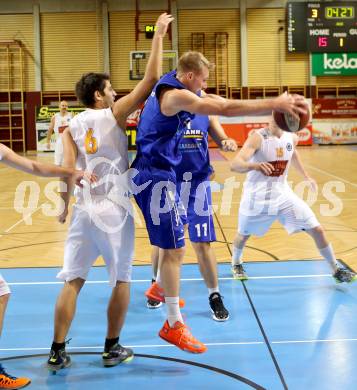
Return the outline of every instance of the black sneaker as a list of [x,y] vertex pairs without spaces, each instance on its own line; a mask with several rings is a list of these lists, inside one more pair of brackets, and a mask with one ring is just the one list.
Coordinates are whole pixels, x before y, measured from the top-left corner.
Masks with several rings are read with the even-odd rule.
[[69,367],[71,364],[71,360],[70,356],[66,354],[65,348],[63,348],[57,351],[51,349],[49,357],[47,363],[47,367],[50,371],[54,371],[55,372],[61,369]]
[[222,300],[222,296],[217,292],[213,292],[209,297],[209,304],[211,308],[212,314],[212,318],[217,321],[224,321],[228,320],[229,316],[229,312],[228,311],[225,307]]
[[105,367],[111,367],[123,362],[125,363],[130,361],[133,359],[134,355],[133,351],[129,348],[125,348],[119,344],[117,343],[110,348],[109,349],[105,349],[102,355],[103,363]]
[[356,280],[357,280],[357,274],[345,268],[341,268],[343,267],[339,268],[338,268],[336,272],[333,275],[337,283],[344,283],[342,282],[350,283]]
[[146,303],[147,308],[152,309],[156,309],[162,306],[162,302],[160,301],[154,300],[150,298],[147,299],[147,305]]
[[242,264],[232,265],[232,274],[234,279],[241,280],[248,280],[248,275],[246,274]]

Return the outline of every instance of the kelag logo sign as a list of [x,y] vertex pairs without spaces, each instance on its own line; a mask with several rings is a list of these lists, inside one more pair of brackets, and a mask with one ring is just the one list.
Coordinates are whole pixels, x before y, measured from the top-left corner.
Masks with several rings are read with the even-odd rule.
[[314,76],[333,75],[357,75],[357,53],[333,53],[315,54],[315,52],[312,56],[312,73]]

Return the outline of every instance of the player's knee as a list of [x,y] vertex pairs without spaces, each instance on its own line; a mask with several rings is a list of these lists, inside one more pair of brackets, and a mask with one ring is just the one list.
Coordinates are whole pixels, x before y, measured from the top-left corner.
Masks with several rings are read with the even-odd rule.
[[191,244],[195,245],[194,246],[197,252],[204,254],[207,254],[210,250],[210,242],[196,242]]
[[77,278],[75,279],[74,279],[65,283],[64,287],[71,290],[75,291],[78,294],[82,288],[85,282],[85,280],[81,278]]
[[6,293],[0,296],[0,305],[6,305],[9,299],[11,294],[10,293]]
[[162,249],[162,261],[165,261],[180,262],[183,260],[185,252],[185,247],[181,247],[183,248],[169,249]]
[[239,247],[243,246],[246,242],[249,239],[250,235],[246,235],[238,234],[235,241],[235,245]]
[[318,226],[317,226],[314,228],[312,230],[315,235],[323,236],[324,234],[324,230],[322,226],[320,225]]

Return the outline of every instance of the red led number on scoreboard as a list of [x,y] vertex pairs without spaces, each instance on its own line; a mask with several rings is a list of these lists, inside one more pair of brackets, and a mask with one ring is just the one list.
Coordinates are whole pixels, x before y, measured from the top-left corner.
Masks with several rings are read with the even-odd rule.
[[327,37],[319,37],[318,40],[318,46],[321,47],[327,47],[328,42]]

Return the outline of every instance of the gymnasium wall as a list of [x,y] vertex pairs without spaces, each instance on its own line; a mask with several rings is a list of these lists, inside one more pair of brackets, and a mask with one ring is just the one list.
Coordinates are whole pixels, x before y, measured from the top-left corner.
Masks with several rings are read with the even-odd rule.
[[309,84],[309,58],[307,53],[291,54],[287,53],[286,48],[286,35],[284,26],[285,12],[285,8],[270,8],[260,9],[256,8],[252,9],[247,10],[248,61],[248,86],[269,86],[292,85],[305,85]]
[[65,90],[73,90],[76,82],[82,74],[90,71],[101,72],[103,68],[103,55],[101,35],[101,18],[98,18],[95,12],[68,12],[64,13],[44,13],[40,14],[41,26],[42,79],[42,91]]
[[[139,33],[136,40],[136,29],[135,18],[136,14],[134,10],[131,11],[124,11],[116,12],[114,11],[109,13],[109,33],[110,55],[110,61],[111,79],[113,86],[117,89],[132,89],[138,82],[134,80],[129,80],[129,57],[130,51],[139,50],[150,50],[151,44],[151,39],[146,39],[144,33]],[[155,23],[160,11],[141,11],[137,23],[140,31],[144,31],[145,25],[151,25]],[[168,36],[164,37],[164,50],[171,50],[172,46]]]
[[[106,4],[108,12],[109,32],[109,48],[110,68],[114,87],[123,90],[131,89],[137,82],[128,79],[129,69],[129,51],[134,50],[142,50],[149,49],[151,42],[141,34],[136,35],[135,16],[135,1],[126,0],[119,1],[109,0],[105,2],[98,0],[57,1],[43,0],[1,0],[0,5],[0,39],[20,39],[25,45],[25,90],[35,91],[34,31],[34,6],[38,4],[40,15],[40,55],[42,68],[41,77],[43,91],[62,90],[72,90],[80,74],[89,71],[103,71],[103,26],[102,3]],[[201,32],[205,33],[205,53],[210,59],[214,59],[213,45],[212,40],[215,32],[228,32],[228,73],[229,87],[240,87],[242,83],[242,63],[246,63],[248,72],[246,87],[262,86],[307,85],[311,83],[309,65],[309,58],[307,54],[287,54],[286,49],[285,12],[285,0],[222,0],[218,3],[212,0],[172,0],[170,4],[177,12],[177,45],[179,54],[191,48],[191,32]],[[140,9],[138,21],[139,30],[143,30],[145,24],[152,24],[159,12],[168,8],[168,1],[160,0],[154,1],[142,0],[138,2]],[[338,76],[334,77],[316,77],[317,85],[357,85],[357,76]],[[240,28],[246,28],[247,34],[247,55],[241,58]],[[241,25],[240,5],[244,4],[247,8],[245,25]],[[165,38],[165,49],[173,49],[173,41]],[[214,84],[213,74],[210,81],[210,86]]]
[[[186,51],[192,49],[191,42],[192,32],[203,33],[205,34],[203,54],[212,62],[215,62],[215,46],[214,41],[216,32],[224,32],[228,33],[228,55],[229,67],[228,74],[229,86],[233,87],[237,87],[241,85],[240,74],[240,16],[239,9],[188,9],[178,10],[178,45],[180,55]],[[214,72],[210,73],[209,87],[214,85]]]
[[[30,91],[35,89],[35,71],[34,48],[34,38],[33,15],[29,13],[30,14],[0,14],[0,40],[22,40],[24,47],[24,84],[25,90]],[[7,60],[2,58],[0,64],[0,91],[8,87],[6,78],[7,76],[3,70],[7,67],[2,66],[2,62]],[[19,88],[19,80],[14,80],[14,88]],[[0,10],[1,8],[1,2],[0,4]]]

